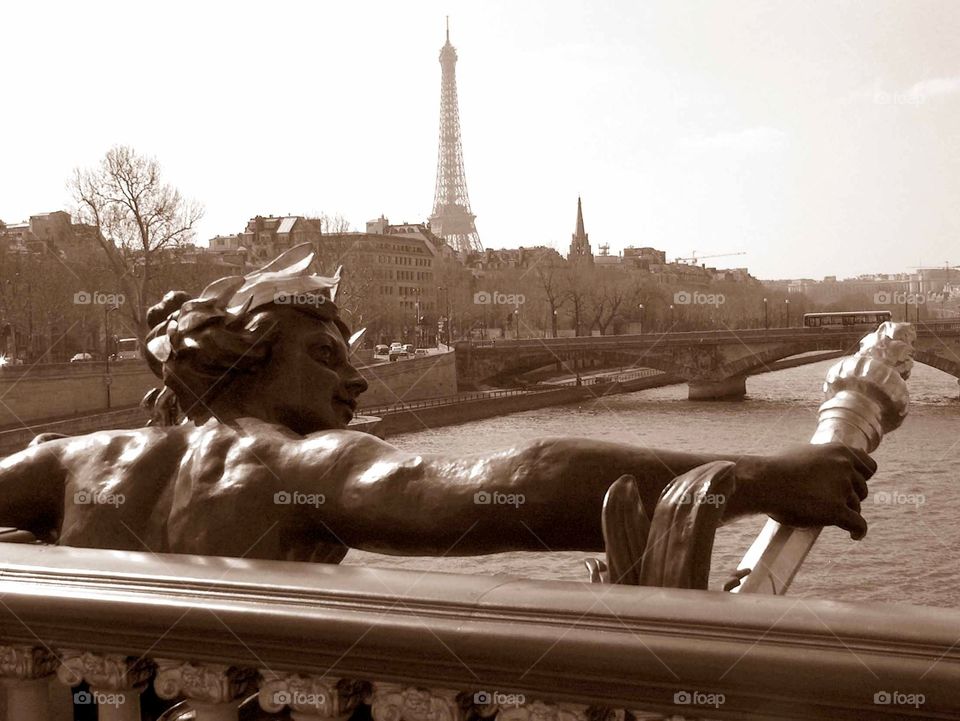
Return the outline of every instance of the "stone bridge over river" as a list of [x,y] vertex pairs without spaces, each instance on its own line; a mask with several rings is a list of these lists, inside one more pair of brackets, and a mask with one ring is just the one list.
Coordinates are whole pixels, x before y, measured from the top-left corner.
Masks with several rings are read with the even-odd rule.
[[[503,383],[519,375],[553,364],[575,367],[590,365],[650,367],[680,376],[688,382],[690,399],[734,398],[743,397],[746,391],[746,376],[762,371],[775,361],[810,352],[836,350],[854,352],[866,329],[775,328],[764,329],[682,332],[634,335],[460,342],[456,347],[457,376],[460,384]],[[960,378],[960,322],[940,321],[915,324],[918,335],[914,359]]]

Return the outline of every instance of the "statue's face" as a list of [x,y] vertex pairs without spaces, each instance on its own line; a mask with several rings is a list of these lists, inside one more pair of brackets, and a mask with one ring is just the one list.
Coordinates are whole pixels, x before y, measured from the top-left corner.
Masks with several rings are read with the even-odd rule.
[[323,430],[345,428],[353,417],[359,395],[367,389],[367,383],[349,361],[349,348],[335,324],[291,309],[283,309],[276,313],[281,326],[279,335],[272,348],[269,361],[252,383],[250,399],[266,420],[280,423],[303,435]]

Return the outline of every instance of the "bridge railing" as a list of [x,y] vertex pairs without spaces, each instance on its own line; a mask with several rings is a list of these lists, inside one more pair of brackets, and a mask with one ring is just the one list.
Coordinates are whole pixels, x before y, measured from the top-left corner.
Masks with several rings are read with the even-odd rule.
[[509,389],[461,393],[454,396],[446,396],[437,398],[406,402],[400,401],[392,404],[370,407],[360,407],[363,414],[376,416],[391,413],[410,411],[441,406],[454,405],[462,403],[498,398],[525,395],[536,392],[542,392],[546,389],[534,386],[526,389]]
[[[520,349],[546,347],[555,348],[595,347],[625,345],[675,343],[734,340],[760,340],[771,342],[826,338],[841,338],[855,340],[869,332],[863,328],[840,328],[824,327],[810,328],[798,326],[794,327],[761,329],[682,331],[678,332],[546,338],[468,341],[463,343],[473,349]],[[960,334],[960,319],[956,320],[923,321],[914,324],[919,335],[939,333]]]
[[[635,369],[622,371],[597,371],[595,375],[585,378],[581,378],[580,384],[595,383],[604,383],[613,382],[622,383],[637,379],[665,375],[665,372],[656,369],[646,368],[639,368]],[[555,386],[575,386],[579,383],[576,378],[559,381],[549,381],[550,385]]]
[[100,719],[140,719],[141,693],[151,684],[159,697],[184,703],[164,718],[181,718],[189,705],[198,721],[237,720],[241,700],[274,713],[290,709],[297,719],[346,719],[359,709],[375,721],[610,721],[631,719],[956,719],[960,713],[960,651],[955,644],[960,612],[946,609],[844,603],[773,596],[735,597],[725,593],[336,566],[5,544],[0,562],[0,673],[7,720],[28,721],[69,718],[70,707],[96,707]]

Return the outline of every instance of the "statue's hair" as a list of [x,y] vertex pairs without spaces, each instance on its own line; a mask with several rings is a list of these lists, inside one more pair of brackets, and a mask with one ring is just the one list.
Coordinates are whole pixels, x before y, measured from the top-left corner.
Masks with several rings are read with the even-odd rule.
[[[221,316],[188,331],[177,333],[178,343],[168,358],[160,360],[148,348],[145,355],[151,369],[175,395],[181,410],[191,420],[201,424],[210,416],[209,405],[233,382],[243,382],[242,376],[250,376],[268,363],[274,343],[282,331],[284,320],[292,312],[304,313],[320,320],[333,321],[346,340],[349,336],[349,329],[338,316],[337,308],[331,301],[320,305],[302,306],[267,304],[236,316]],[[147,342],[167,332],[170,322],[177,319],[181,307],[192,298],[184,291],[169,291],[160,302],[149,309],[147,319],[152,328],[147,337]]]

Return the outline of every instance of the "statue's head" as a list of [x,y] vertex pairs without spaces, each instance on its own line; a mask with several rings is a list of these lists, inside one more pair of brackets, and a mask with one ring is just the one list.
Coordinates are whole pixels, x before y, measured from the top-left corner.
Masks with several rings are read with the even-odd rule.
[[368,388],[366,382],[350,362],[349,329],[340,317],[335,301],[340,273],[324,278],[316,272],[314,250],[309,242],[289,250],[258,271],[242,276],[225,277],[209,285],[196,299],[182,292],[169,292],[159,304],[150,309],[147,359],[152,369],[173,393],[186,416],[199,424],[213,416],[225,418],[251,416],[282,424],[301,434],[347,426],[353,415],[358,395]]

